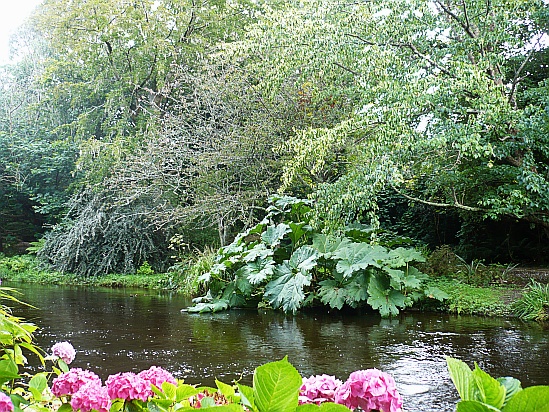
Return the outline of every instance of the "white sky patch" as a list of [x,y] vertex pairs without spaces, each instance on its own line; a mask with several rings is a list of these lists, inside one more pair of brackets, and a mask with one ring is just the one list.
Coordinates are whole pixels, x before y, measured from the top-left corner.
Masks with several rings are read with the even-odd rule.
[[15,1],[9,0],[1,0],[0,23],[0,65],[5,64],[9,62],[9,39],[23,23],[27,17],[31,14],[32,10],[40,4],[43,0],[19,0]]
[[372,17],[375,18],[385,17],[389,16],[392,12],[392,10],[387,8],[385,8],[373,14]]
[[433,94],[437,92],[440,88],[439,86],[433,85],[427,89],[425,93],[429,94]]
[[420,121],[418,125],[416,126],[415,131],[419,133],[423,133],[426,131],[429,124],[433,118],[434,117],[432,113],[424,115],[420,116]]
[[153,12],[157,10],[161,3],[160,1],[155,1],[151,6],[151,11],[153,11]]

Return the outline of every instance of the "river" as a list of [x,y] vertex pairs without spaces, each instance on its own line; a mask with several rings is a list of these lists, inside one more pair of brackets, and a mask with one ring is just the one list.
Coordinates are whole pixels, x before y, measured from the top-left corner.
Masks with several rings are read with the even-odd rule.
[[37,324],[40,328],[36,334],[37,343],[45,350],[58,341],[70,341],[78,352],[72,366],[92,370],[105,379],[110,374],[127,371],[137,372],[152,365],[162,366],[187,383],[213,385],[215,378],[228,383],[236,379],[250,385],[254,367],[286,356],[303,376],[326,373],[345,381],[351,371],[375,367],[392,374],[403,397],[406,411],[454,411],[457,396],[446,369],[445,356],[463,359],[471,366],[476,361],[482,369],[494,376],[512,376],[521,380],[524,387],[539,384],[549,385],[549,329],[546,325],[530,324],[505,319],[435,314],[410,313],[388,320],[371,313],[302,313],[292,316],[265,310],[236,310],[214,314],[191,314],[180,311],[191,302],[177,294],[152,291],[27,284],[11,284],[23,293],[21,299],[33,305],[36,309],[18,306],[13,313]]

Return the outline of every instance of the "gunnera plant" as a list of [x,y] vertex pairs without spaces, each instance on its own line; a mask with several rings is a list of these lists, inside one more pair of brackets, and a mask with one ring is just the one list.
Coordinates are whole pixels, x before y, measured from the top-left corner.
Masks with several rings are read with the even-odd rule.
[[528,321],[545,321],[549,320],[549,284],[542,284],[534,280],[532,280],[527,289],[522,296],[512,304],[512,310],[520,319]]

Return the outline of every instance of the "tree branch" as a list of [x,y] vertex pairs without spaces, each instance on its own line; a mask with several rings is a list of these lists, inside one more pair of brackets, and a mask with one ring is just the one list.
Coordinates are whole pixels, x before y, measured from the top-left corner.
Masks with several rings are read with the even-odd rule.
[[454,203],[445,203],[433,202],[422,199],[408,195],[403,192],[391,183],[390,182],[391,187],[399,194],[409,200],[414,201],[431,206],[436,207],[452,207],[473,212],[488,212],[489,210],[481,208],[464,205],[458,202],[454,191]]

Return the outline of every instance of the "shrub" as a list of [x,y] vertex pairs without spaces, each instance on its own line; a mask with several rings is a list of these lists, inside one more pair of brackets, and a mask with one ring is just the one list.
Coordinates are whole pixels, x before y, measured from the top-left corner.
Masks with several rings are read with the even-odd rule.
[[532,320],[539,321],[544,321],[549,319],[549,284],[544,285],[536,281],[532,280],[527,289],[522,296],[512,304],[512,311],[520,318],[528,321]]

